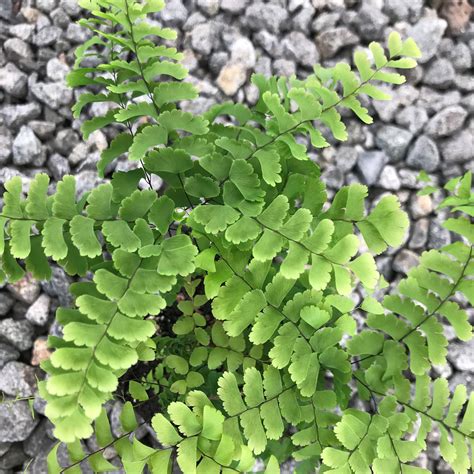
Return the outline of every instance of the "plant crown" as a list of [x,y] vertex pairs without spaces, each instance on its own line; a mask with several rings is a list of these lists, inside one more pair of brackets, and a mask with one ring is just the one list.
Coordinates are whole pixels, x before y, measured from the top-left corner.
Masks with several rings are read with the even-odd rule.
[[[467,342],[472,336],[468,316],[458,301],[474,301],[473,223],[474,202],[470,174],[448,182],[442,207],[450,214],[443,226],[458,236],[453,244],[423,253],[419,264],[383,298],[375,298],[387,285],[377,271],[373,256],[402,244],[409,222],[395,196],[384,195],[372,209],[366,210],[367,186],[356,184],[342,187],[329,203],[318,165],[308,157],[307,143],[318,149],[348,138],[340,110],[350,110],[366,124],[373,121],[360,96],[381,100],[390,99],[375,83],[402,84],[406,78],[392,70],[413,68],[420,53],[413,40],[390,34],[387,51],[377,42],[354,54],[355,71],[342,62],[329,69],[317,65],[306,79],[255,76],[251,79],[261,94],[254,108],[227,101],[198,116],[178,109],[177,102],[196,100],[199,91],[186,78],[183,55],[168,44],[177,34],[152,19],[164,6],[163,0],[80,0],[90,17],[79,22],[94,33],[77,51],[75,67],[68,77],[69,85],[82,91],[73,109],[75,118],[92,102],[109,103],[107,114],[83,122],[84,139],[96,130],[114,124],[120,131],[101,155],[97,172],[104,178],[111,163],[126,154],[131,166],[77,200],[75,178],[66,175],[51,193],[48,175],[36,174],[24,199],[20,177],[7,182],[1,219],[2,276],[13,282],[22,278],[25,269],[38,279],[49,279],[52,260],[71,275],[81,277],[70,287],[75,306],[56,311],[64,336],[48,338],[54,354],[42,365],[49,377],[40,383],[40,395],[47,401],[46,416],[54,423],[56,439],[67,444],[71,466],[60,466],[57,457],[58,444],[48,457],[49,472],[80,472],[83,458],[96,473],[117,470],[104,456],[105,447],[114,446],[127,473],[168,473],[175,459],[184,474],[249,472],[260,458],[267,474],[280,473],[280,465],[290,457],[298,462],[297,472],[368,473],[390,474],[430,472],[411,464],[426,447],[426,438],[435,425],[439,431],[441,455],[457,474],[469,472],[474,428],[474,399],[461,384],[451,395],[446,378],[429,378],[432,366],[446,364],[447,343],[441,322],[450,325],[459,339]],[[139,405],[155,402],[151,424],[161,445],[148,446],[132,434],[140,427]],[[126,401],[121,414],[122,435],[112,434],[106,402],[118,396],[120,385]],[[99,450],[86,453],[80,440],[95,435]],[[360,284],[365,296],[359,303],[351,295]],[[144,368],[138,377],[129,377],[134,365]],[[359,328],[354,313],[361,314],[366,324]],[[158,177],[165,182],[163,189],[154,189]]]

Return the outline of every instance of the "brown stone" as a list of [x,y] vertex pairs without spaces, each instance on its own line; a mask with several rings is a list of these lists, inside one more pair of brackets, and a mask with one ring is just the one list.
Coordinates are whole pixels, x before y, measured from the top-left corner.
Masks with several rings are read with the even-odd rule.
[[51,351],[48,349],[47,340],[46,338],[39,338],[34,341],[34,347],[33,345],[31,364],[34,366],[39,366],[42,361],[49,359],[51,355]]

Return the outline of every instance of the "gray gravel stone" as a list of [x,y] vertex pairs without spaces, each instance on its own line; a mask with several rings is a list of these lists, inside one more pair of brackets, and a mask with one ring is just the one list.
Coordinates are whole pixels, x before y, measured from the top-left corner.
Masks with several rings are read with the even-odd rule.
[[358,43],[359,39],[352,31],[345,27],[337,27],[335,28],[328,29],[317,36],[317,41],[319,49],[323,58],[333,58],[339,50],[344,47],[354,45]]
[[67,14],[73,17],[77,16],[81,13],[81,9],[77,1],[75,0],[60,0],[59,4],[64,10]]
[[191,42],[192,48],[200,54],[209,55],[213,49],[217,48],[219,40],[218,33],[219,35],[219,30],[217,24],[211,20],[210,22],[204,23],[199,24],[194,27],[191,33]]
[[22,320],[18,321],[11,318],[7,318],[0,321],[0,339],[12,345],[21,351],[31,348],[33,344],[32,337],[33,339],[33,329],[30,323],[27,321]]
[[181,0],[171,0],[166,3],[166,7],[162,11],[160,15],[164,22],[172,26],[180,26],[185,22],[188,15],[188,12],[186,8],[183,4]]
[[42,293],[38,298],[28,309],[24,317],[33,324],[40,326],[44,326],[48,322],[50,305],[51,305],[51,301],[48,295]]
[[196,2],[197,6],[207,14],[211,16],[213,16],[217,14],[219,10],[220,4],[220,0],[196,0]]
[[28,439],[23,442],[23,447],[24,451],[29,457],[33,458],[37,456],[42,453],[48,452],[56,442],[50,438],[50,433],[53,427],[49,420],[42,420],[36,428]]
[[7,163],[11,155],[12,147],[12,138],[10,133],[8,129],[4,127],[0,127],[0,165],[3,165]]
[[417,105],[424,108],[429,114],[436,113],[449,106],[456,105],[461,102],[461,95],[459,91],[455,90],[451,90],[443,92],[440,92],[428,87],[421,87],[420,91],[419,100],[417,101]]
[[46,68],[46,72],[49,79],[59,82],[59,81],[64,82],[66,77],[70,70],[69,66],[64,62],[57,58],[52,58],[47,64]]
[[8,63],[2,68],[0,68],[0,89],[3,89],[6,93],[11,95],[17,98],[22,98],[26,96],[27,92],[27,76],[21,71],[12,63]]
[[40,115],[41,111],[41,106],[36,103],[27,103],[29,104],[13,105],[8,105],[0,108],[0,116],[3,120],[5,124],[12,129],[17,129],[29,121],[35,119]]
[[36,387],[36,383],[37,371],[32,367],[21,362],[11,361],[6,364],[0,371],[0,390],[6,394],[15,397],[29,397],[33,395]]
[[400,190],[401,184],[396,168],[390,165],[386,165],[383,170],[376,185],[382,188],[388,190],[395,191]]
[[384,0],[383,5],[384,12],[394,21],[406,20],[411,21],[415,21],[420,18],[421,11],[423,7],[423,0]]
[[20,352],[10,345],[2,342],[0,342],[0,369],[2,368],[9,362],[17,360],[20,356]]
[[307,67],[312,67],[319,61],[319,54],[315,44],[311,41],[301,32],[290,32],[282,41],[282,47],[285,57]]
[[36,7],[43,11],[44,12],[48,13],[55,9],[57,7],[58,1],[56,0],[37,0],[36,3]]
[[443,159],[449,163],[455,163],[468,161],[474,159],[474,135],[472,131],[468,129],[461,131],[455,135],[441,142],[440,148]]
[[45,152],[40,140],[36,136],[29,126],[22,126],[13,143],[13,164],[21,166],[31,164],[37,160],[40,160],[45,157]]
[[275,4],[269,3],[253,3],[246,9],[245,20],[250,28],[254,30],[265,30],[276,34],[280,32],[284,23],[288,20],[288,13],[285,8]]
[[52,45],[58,41],[62,37],[63,31],[59,27],[51,25],[52,26],[46,26],[40,30],[38,32],[35,36],[33,41],[35,45],[39,47],[43,47]]
[[435,142],[425,135],[421,135],[416,141],[409,151],[406,162],[412,167],[429,172],[431,172],[437,169],[440,161],[439,152]]
[[413,226],[411,234],[411,238],[409,242],[409,249],[421,249],[425,247],[428,239],[429,225],[429,219],[423,218],[416,222]]
[[18,444],[13,444],[10,448],[7,453],[0,458],[0,472],[5,472],[2,470],[9,470],[17,466],[22,464],[27,458],[27,457],[23,451],[22,447]]
[[426,133],[433,137],[440,137],[449,136],[461,128],[468,114],[466,110],[460,106],[452,106],[444,109],[435,115],[428,123],[425,129]]
[[72,101],[73,94],[71,89],[69,89],[63,82],[48,83],[38,82],[31,87],[31,92],[38,100],[52,109],[57,110],[62,106],[69,105]]
[[430,64],[425,73],[423,79],[424,83],[433,87],[443,89],[449,87],[453,82],[455,78],[456,73],[454,68],[450,61],[444,58],[440,58]]
[[455,78],[455,86],[459,89],[464,92],[473,92],[474,90],[474,78],[472,75],[468,74],[458,74]]
[[410,201],[410,211],[413,218],[416,219],[427,216],[433,211],[434,207],[432,199],[429,195],[413,195]]
[[249,69],[254,68],[256,61],[256,54],[255,49],[252,43],[249,39],[244,37],[241,37],[234,41],[230,48],[230,58],[231,62],[235,63],[239,63]]
[[385,151],[389,157],[391,162],[396,162],[402,160],[405,156],[409,145],[413,137],[413,133],[398,127],[388,125],[386,126],[382,126],[377,132],[375,141],[378,147]]
[[428,121],[428,114],[424,108],[412,105],[405,108],[400,111],[396,116],[396,120],[397,124],[404,126],[407,130],[413,134],[417,134],[423,129],[425,125]]
[[358,158],[358,152],[354,147],[340,146],[336,153],[336,163],[338,168],[345,172],[350,171],[354,167],[356,163]]
[[28,437],[38,423],[38,418],[34,419],[27,401],[16,401],[8,399],[5,402],[0,404],[0,419],[3,421],[0,424],[0,442],[12,442],[23,441],[28,438]]
[[465,371],[472,373],[474,373],[474,340],[471,339],[471,341],[458,343],[451,343],[449,347],[448,358],[451,363],[459,370],[464,372]]
[[0,316],[3,316],[7,315],[14,303],[14,299],[7,293],[3,292],[0,292]]
[[12,0],[3,0],[0,4],[0,18],[1,18],[5,20],[9,20],[12,14]]
[[70,174],[71,168],[70,170],[70,165],[67,159],[56,153],[51,155],[49,159],[47,164],[50,171],[54,179],[57,181],[61,180],[65,175]]
[[6,40],[3,46],[5,53],[6,57],[11,61],[21,65],[21,66],[25,66],[29,69],[33,69],[33,52],[30,45],[25,40],[18,38],[11,38]]
[[409,270],[419,264],[419,256],[411,250],[403,249],[398,253],[393,262],[393,267],[396,272],[404,274],[408,274]]
[[368,185],[373,185],[377,182],[384,167],[388,163],[389,159],[385,153],[381,151],[365,151],[361,153],[360,152],[357,163],[357,166],[359,173],[363,179],[364,183]]
[[370,5],[369,2],[365,2],[355,18],[353,23],[361,38],[365,40],[379,40],[383,35],[383,31],[388,22],[388,17],[379,10]]
[[464,43],[459,43],[454,46],[450,48],[446,51],[446,55],[456,70],[461,71],[465,71],[471,68],[472,66],[473,59],[468,45]]
[[245,9],[249,2],[249,0],[221,0],[221,9],[228,12],[236,14],[236,13],[240,13]]
[[440,223],[437,219],[433,219],[430,223],[428,246],[431,249],[437,249],[442,247],[451,243],[451,239],[450,232],[442,226],[441,221]]
[[439,18],[433,14],[427,14],[418,21],[418,22],[408,29],[407,35],[413,38],[417,43],[422,52],[422,56],[418,61],[423,64],[429,61],[436,53],[437,48],[446,29],[448,23],[444,20]]

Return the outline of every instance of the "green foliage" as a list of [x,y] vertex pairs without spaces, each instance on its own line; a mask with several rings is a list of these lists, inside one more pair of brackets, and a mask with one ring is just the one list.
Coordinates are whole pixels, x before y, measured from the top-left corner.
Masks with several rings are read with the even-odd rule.
[[[435,424],[441,433],[440,452],[456,473],[467,473],[471,467],[469,452],[473,437],[474,402],[461,385],[450,395],[446,379],[429,379],[430,367],[446,363],[447,343],[440,321],[451,326],[460,340],[468,341],[473,335],[462,301],[474,302],[473,226],[474,200],[470,173],[447,184],[444,202],[449,217],[443,225],[457,236],[453,245],[423,253],[419,265],[380,301],[373,296],[387,286],[376,269],[374,256],[402,243],[409,223],[395,196],[385,196],[368,212],[366,185],[343,186],[328,203],[318,165],[309,159],[305,139],[316,148],[328,147],[330,141],[348,139],[341,109],[349,109],[366,124],[373,121],[360,96],[387,100],[378,83],[402,84],[404,77],[392,70],[415,67],[419,52],[414,42],[391,33],[387,51],[376,42],[354,55],[355,71],[345,63],[326,69],[319,66],[305,79],[252,76],[261,97],[254,108],[231,103],[214,106],[202,116],[181,112],[177,102],[197,98],[197,90],[187,81],[181,53],[157,40],[172,40],[177,35],[148,18],[165,6],[162,0],[81,0],[91,15],[79,23],[93,32],[93,38],[77,49],[75,70],[67,78],[71,87],[86,88],[73,109],[76,117],[94,101],[112,104],[107,114],[85,122],[82,128],[85,138],[95,130],[113,124],[120,129],[99,161],[98,174],[105,176],[111,162],[124,155],[138,168],[112,174],[111,179],[77,200],[74,177],[66,176],[52,193],[47,175],[36,175],[25,198],[19,178],[6,182],[1,217],[1,277],[17,282],[27,270],[40,280],[50,278],[52,260],[81,281],[70,286],[75,305],[57,310],[57,322],[63,326],[63,336],[48,339],[54,354],[42,365],[49,377],[39,385],[57,439],[67,445],[71,466],[59,466],[56,446],[48,457],[49,472],[78,472],[82,460],[96,473],[117,470],[104,457],[105,448],[114,446],[127,473],[170,473],[174,459],[185,474],[250,472],[259,457],[267,474],[279,473],[280,465],[291,457],[298,462],[298,472],[369,473],[427,472],[411,464],[426,447],[426,436]],[[106,402],[119,398],[127,400],[120,417],[122,434],[111,431]],[[140,425],[150,421],[161,447],[149,447],[138,439]],[[99,450],[86,454],[79,440],[95,435]],[[360,284],[366,296],[358,307],[350,296]],[[167,184],[161,192],[152,188],[153,176],[158,176]],[[354,313],[363,313],[367,325],[358,329]],[[92,57],[95,67],[83,67],[83,61]],[[356,396],[360,402],[358,410],[350,401]],[[434,192],[431,185],[421,193]]]

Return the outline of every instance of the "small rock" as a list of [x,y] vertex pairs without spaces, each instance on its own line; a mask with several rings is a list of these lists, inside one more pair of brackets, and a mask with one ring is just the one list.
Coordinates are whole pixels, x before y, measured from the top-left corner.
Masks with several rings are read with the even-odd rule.
[[354,25],[360,36],[366,40],[379,40],[383,35],[384,29],[388,23],[389,18],[378,9],[365,2],[354,19]]
[[252,3],[246,10],[245,19],[249,27],[253,30],[266,30],[277,35],[280,32],[283,25],[288,19],[288,13],[284,7],[271,3]]
[[51,355],[51,351],[48,347],[48,343],[46,338],[37,338],[34,342],[32,353],[31,364],[33,366],[38,366],[44,361],[49,359]]
[[437,137],[449,136],[461,128],[468,114],[466,110],[460,106],[451,106],[437,113],[428,123],[425,130],[430,136]]
[[319,61],[319,54],[315,44],[306,37],[303,33],[294,31],[287,35],[282,41],[282,46],[285,58],[295,61],[303,66],[312,67]]
[[3,165],[7,163],[11,155],[12,147],[12,138],[10,133],[8,129],[4,127],[0,127],[0,165]]
[[403,21],[401,20],[417,21],[420,17],[421,12],[423,7],[423,0],[384,0],[384,12],[394,21]]
[[455,78],[455,86],[462,91],[467,93],[472,92],[474,91],[474,77],[470,74],[458,74]]
[[410,208],[411,214],[414,219],[419,219],[420,217],[424,217],[428,215],[433,211],[434,207],[432,199],[429,195],[414,195],[410,202]]
[[9,343],[21,351],[27,350],[32,347],[33,328],[29,322],[24,320],[15,320],[11,318],[7,318],[0,321],[0,339]]
[[422,189],[426,184],[422,182],[418,179],[419,172],[414,170],[406,169],[399,169],[398,171],[402,186],[404,188],[416,190]]
[[456,70],[461,71],[466,71],[472,67],[472,58],[470,50],[468,45],[464,43],[458,43],[452,47],[447,50],[446,55]]
[[396,120],[397,124],[401,125],[408,129],[408,131],[415,135],[419,133],[424,127],[428,120],[428,114],[424,108],[412,105],[405,108],[400,111],[396,116]]
[[30,164],[37,160],[44,158],[45,152],[40,141],[29,126],[22,126],[13,143],[13,164],[20,166]]
[[32,304],[37,298],[39,294],[40,290],[40,285],[37,280],[36,281],[28,272],[22,279],[17,282],[8,285],[9,291],[18,299],[28,304]]
[[36,3],[36,7],[44,12],[49,13],[57,7],[57,0],[37,0]]
[[425,109],[430,114],[438,112],[446,107],[459,104],[461,101],[461,96],[460,92],[456,90],[452,90],[440,92],[428,87],[424,86],[420,89],[419,101],[418,99],[417,105]]
[[344,146],[340,146],[336,153],[336,163],[338,168],[345,172],[352,170],[356,163],[358,158],[358,154],[357,150],[353,147]]
[[412,133],[406,130],[391,125],[387,125],[381,127],[377,132],[375,141],[378,147],[385,151],[389,157],[391,162],[396,162],[401,160],[405,157],[407,149],[413,137]]
[[433,62],[427,69],[423,78],[423,82],[427,84],[436,88],[443,89],[449,87],[453,83],[456,74],[453,66],[449,60],[442,58]]
[[318,35],[317,42],[319,49],[323,58],[333,58],[341,48],[357,44],[360,39],[346,27],[337,27],[335,28],[330,28]]
[[209,55],[213,49],[217,49],[219,41],[218,35],[219,33],[216,23],[212,21],[204,23],[196,25],[193,29],[191,33],[191,45],[194,50],[201,54],[205,55]]
[[360,154],[358,158],[357,165],[358,170],[364,181],[368,185],[373,185],[377,182],[382,171],[384,167],[389,160],[387,156],[384,152],[380,151],[365,151]]
[[18,98],[22,98],[26,96],[27,92],[27,76],[21,71],[12,63],[8,63],[2,68],[0,68],[0,88],[4,90],[8,94],[14,97]]
[[255,34],[254,39],[257,45],[261,46],[272,58],[281,57],[282,53],[282,48],[280,39],[275,35],[263,30]]
[[468,161],[474,159],[474,135],[471,130],[466,129],[442,142],[440,146],[442,157],[448,163],[456,163]]
[[87,29],[76,23],[70,23],[67,28],[66,35],[65,35],[67,40],[74,44],[81,44],[87,41],[91,37],[92,33]]
[[17,360],[20,357],[20,353],[13,347],[9,345],[2,342],[0,342],[0,369],[2,368],[9,362]]
[[395,168],[390,165],[384,166],[384,168],[378,180],[377,185],[383,189],[395,191],[399,190],[401,186],[400,180],[397,172]]
[[28,397],[33,396],[36,385],[37,370],[21,362],[11,361],[6,364],[0,371],[0,390],[6,394],[15,397]]
[[9,470],[14,468],[22,464],[27,458],[20,444],[13,444],[7,452],[7,453],[0,457],[0,472],[4,473],[9,471],[3,471],[5,470]]
[[4,42],[3,47],[7,58],[14,63],[17,64],[28,67],[28,69],[31,69],[33,64],[33,52],[29,44],[25,40],[17,38],[11,38]]
[[36,46],[41,47],[49,46],[55,44],[61,37],[63,32],[62,32],[61,28],[54,26],[46,26],[37,32],[34,38],[33,42]]
[[101,179],[97,176],[97,171],[87,170],[76,173],[76,196],[79,200],[83,195],[83,194],[93,189],[105,181]]
[[430,223],[429,237],[428,246],[431,249],[437,249],[442,247],[451,243],[451,239],[450,232],[442,226],[442,223],[436,220],[432,220]]
[[239,37],[231,46],[230,51],[231,55],[230,58],[231,62],[235,63],[239,63],[250,69],[254,67],[256,62],[256,53],[254,47],[252,43],[249,39],[244,37]]
[[456,35],[464,32],[468,24],[473,8],[469,2],[469,0],[445,0],[440,10],[440,15],[447,20],[451,33]]
[[12,4],[12,0],[3,0],[0,4],[0,18],[1,18],[8,21],[11,17],[13,8]]
[[216,81],[216,82],[219,87],[227,96],[231,96],[235,95],[238,90],[244,85],[247,79],[247,70],[243,64],[237,63],[228,63],[222,69]]
[[448,356],[449,361],[460,371],[474,373],[474,360],[473,356],[474,352],[474,340],[472,339],[467,342],[456,343],[458,342],[451,343],[449,347]]
[[435,11],[431,14],[427,14],[423,17],[415,24],[408,29],[407,36],[412,37],[418,45],[422,53],[422,57],[417,60],[422,64],[428,62],[436,53],[439,44],[448,24],[445,20],[437,18]]
[[61,8],[63,8],[65,12],[69,15],[73,17],[77,17],[81,12],[81,8],[77,1],[78,0],[60,0],[59,4]]
[[218,13],[220,4],[220,0],[196,0],[197,6],[206,13],[211,16],[215,15]]
[[0,442],[12,442],[23,441],[28,438],[38,423],[38,419],[34,419],[27,401],[20,400],[18,401],[8,399],[0,404],[0,419],[3,421],[0,424]]
[[330,167],[324,171],[321,176],[322,180],[326,183],[329,188],[338,189],[342,187],[344,183],[344,174],[342,170],[337,167]]
[[412,251],[406,249],[402,249],[395,258],[393,262],[393,267],[396,272],[404,274],[408,274],[409,270],[419,264],[419,256]]
[[221,9],[229,12],[235,14],[242,12],[246,7],[249,1],[250,0],[221,0]]
[[14,303],[14,300],[8,293],[0,292],[0,316],[4,316],[7,315]]
[[309,5],[303,7],[300,11],[295,14],[292,20],[292,29],[300,31],[306,33],[309,31],[311,22],[313,20],[315,11],[313,7]]
[[56,125],[54,123],[45,121],[31,121],[27,124],[40,139],[45,140],[51,138],[54,133],[56,129]]
[[186,8],[183,4],[181,0],[168,0],[165,7],[161,12],[160,15],[165,23],[171,26],[181,26],[186,20],[188,16],[188,12]]
[[49,312],[51,301],[48,295],[42,293],[38,298],[29,308],[25,314],[25,318],[32,323],[39,326],[44,326],[48,321],[49,316]]
[[6,126],[10,127],[13,129],[17,129],[29,121],[34,119],[38,117],[41,113],[41,106],[36,103],[28,103],[30,104],[12,105],[5,106],[0,109],[0,116],[4,121]]
[[406,161],[408,165],[417,169],[424,170],[428,172],[432,172],[438,168],[440,159],[438,149],[435,142],[425,135],[421,135],[416,141],[410,150]]
[[296,66],[295,62],[290,60],[284,59],[280,59],[274,60],[273,67],[275,75],[288,77],[296,73]]
[[49,79],[56,82],[65,81],[66,77],[70,70],[69,66],[64,62],[57,58],[52,58],[54,59],[49,60],[46,67],[46,72]]
[[51,431],[52,425],[49,420],[42,420],[36,428],[28,439],[23,442],[23,449],[27,455],[33,458],[39,455],[40,453],[49,452],[52,447],[56,442],[49,437],[49,432]]
[[417,221],[413,226],[412,231],[412,235],[409,244],[409,249],[421,249],[425,247],[428,239],[429,225],[429,219],[424,218]]
[[68,88],[63,82],[47,83],[39,82],[31,86],[31,93],[41,102],[54,110],[58,110],[61,106],[68,105],[72,102],[73,94],[72,90]]
[[68,160],[64,157],[56,153],[51,155],[48,161],[48,167],[52,174],[53,178],[57,181],[61,180],[65,175],[70,174],[71,169]]

